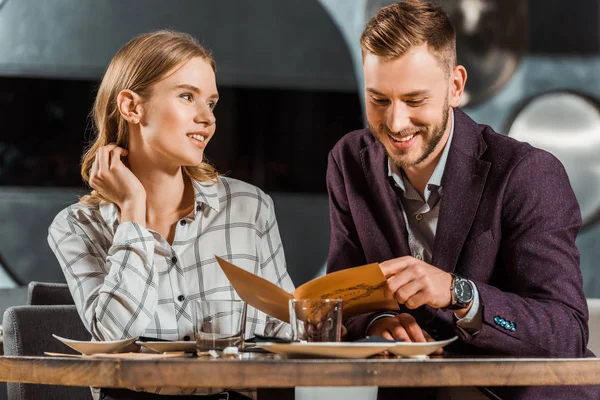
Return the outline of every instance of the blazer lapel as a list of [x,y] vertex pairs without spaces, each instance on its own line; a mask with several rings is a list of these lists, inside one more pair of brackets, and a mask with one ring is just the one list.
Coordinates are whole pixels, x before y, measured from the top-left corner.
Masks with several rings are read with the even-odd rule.
[[396,195],[389,180],[387,165],[386,161],[387,157],[382,145],[377,142],[361,151],[361,157],[364,173],[372,194],[373,204],[372,209],[373,214],[377,220],[376,224],[385,238],[385,243],[377,243],[376,245],[384,256],[387,254],[390,255],[380,261],[411,254],[408,244],[408,236],[404,218]]
[[442,180],[442,200],[432,259],[432,265],[449,272],[454,270],[464,243],[474,220],[484,188],[491,163],[478,159],[487,147],[479,132],[480,127],[459,109],[454,109],[455,125],[453,138]]

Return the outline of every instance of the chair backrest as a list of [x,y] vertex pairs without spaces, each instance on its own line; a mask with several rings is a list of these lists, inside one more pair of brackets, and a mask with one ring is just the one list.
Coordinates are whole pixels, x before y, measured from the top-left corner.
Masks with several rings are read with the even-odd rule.
[[600,357],[600,298],[591,298],[587,299],[589,312],[589,337],[588,348],[598,357]]
[[[26,305],[8,308],[4,314],[3,320],[4,338],[4,349],[5,355],[32,356],[41,356],[46,351],[69,353],[75,352],[51,336],[53,332],[60,336],[77,340],[90,340],[90,334],[84,326],[74,305]],[[58,400],[71,399],[83,399],[88,400],[92,398],[90,388],[85,387],[54,386],[17,383],[7,383],[7,393],[9,399],[21,400],[54,399]]]
[[72,188],[42,188],[20,187],[3,187],[0,193],[0,236],[2,240],[0,248],[0,254],[5,264],[3,267],[17,278],[17,284],[25,284],[33,280],[65,283],[65,279],[58,262],[47,243],[48,229],[56,214],[69,205],[77,202],[82,191]]
[[67,284],[63,283],[41,282],[34,281],[29,283],[28,287],[27,304],[32,305],[73,305],[74,303],[73,299]]

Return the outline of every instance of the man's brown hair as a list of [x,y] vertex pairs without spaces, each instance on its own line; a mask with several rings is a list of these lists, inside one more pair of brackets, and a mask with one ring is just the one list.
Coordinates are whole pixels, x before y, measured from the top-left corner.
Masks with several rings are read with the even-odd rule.
[[446,13],[437,5],[421,0],[406,0],[379,9],[375,16],[368,22],[360,40],[363,58],[368,53],[390,59],[394,59],[402,56],[416,46],[427,45],[429,49],[438,60],[448,76],[456,65],[456,33]]

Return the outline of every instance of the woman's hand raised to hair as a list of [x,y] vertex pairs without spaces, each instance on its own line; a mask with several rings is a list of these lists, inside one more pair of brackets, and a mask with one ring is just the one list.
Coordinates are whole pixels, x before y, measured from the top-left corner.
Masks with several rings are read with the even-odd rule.
[[90,177],[89,182],[90,186],[104,197],[118,206],[120,210],[120,222],[135,222],[145,226],[146,224],[146,193],[144,188],[140,181],[126,165],[122,162],[121,158],[127,155],[128,151],[112,143],[99,149],[90,171]]

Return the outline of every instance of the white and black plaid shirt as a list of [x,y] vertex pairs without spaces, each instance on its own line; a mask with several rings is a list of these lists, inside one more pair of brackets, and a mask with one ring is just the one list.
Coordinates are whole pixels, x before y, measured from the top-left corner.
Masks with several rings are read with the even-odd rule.
[[[248,271],[268,279],[290,293],[295,289],[287,272],[284,253],[271,198],[255,186],[234,179],[220,177],[218,183],[193,181],[196,203],[195,210],[177,224],[174,240],[172,246],[159,234],[132,222],[119,223],[117,206],[103,201],[99,206],[88,206],[78,203],[68,207],[57,215],[50,227],[48,241],[61,266],[83,322],[96,340],[114,340],[143,335],[174,340],[193,340],[192,301],[199,299],[240,299],[215,260],[217,255]],[[246,334],[287,335],[290,326],[248,306]],[[199,390],[197,394],[207,394],[206,390]]]

